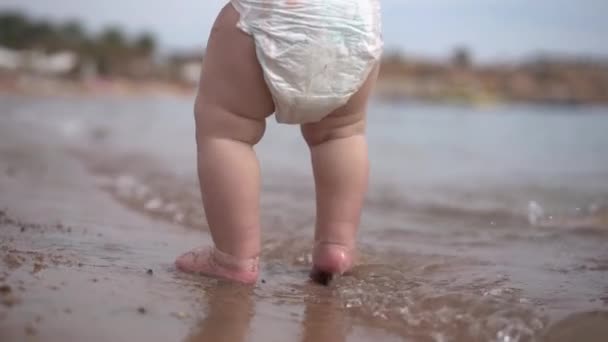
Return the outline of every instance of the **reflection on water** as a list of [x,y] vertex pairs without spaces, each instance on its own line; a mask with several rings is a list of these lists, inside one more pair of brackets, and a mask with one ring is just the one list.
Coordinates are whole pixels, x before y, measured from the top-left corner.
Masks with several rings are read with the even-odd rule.
[[[396,267],[365,266],[358,269],[353,277],[345,277],[329,288],[311,284],[293,284],[286,290],[284,285],[268,287],[264,285],[254,288],[217,281],[202,280],[209,283],[202,294],[207,299],[203,319],[197,323],[187,341],[215,341],[238,342],[251,340],[252,322],[257,314],[256,303],[273,302],[283,308],[299,304],[304,306],[302,315],[293,315],[277,318],[277,326],[281,325],[280,320],[296,320],[300,328],[290,339],[304,342],[323,341],[370,340],[359,336],[349,336],[355,327],[381,328],[392,335],[385,335],[381,340],[392,340],[390,336],[399,336],[417,341],[572,341],[603,341],[607,333],[608,311],[593,311],[573,314],[548,326],[546,317],[528,300],[522,297],[519,290],[501,286],[507,279],[499,279],[491,284],[478,284],[471,288],[460,285],[443,283],[445,289],[431,288],[437,284],[428,284],[419,276],[412,280],[404,280],[402,272]],[[273,333],[261,332],[255,340],[266,340]],[[471,290],[479,291],[475,296]]]
[[[250,340],[251,323],[255,315],[255,294],[253,288],[218,281],[207,288],[204,294],[207,299],[207,309],[203,318],[195,327],[191,335],[186,340],[190,342],[217,341],[238,342]],[[305,306],[301,327],[300,336],[293,336],[291,340],[299,340],[303,342],[330,341],[335,342],[346,341],[348,330],[345,313],[341,305],[338,297],[332,295],[331,290],[316,288],[310,285],[307,289],[309,293],[301,297]]]
[[[296,128],[271,124],[266,137],[258,147],[264,178],[262,199],[263,247],[263,276],[268,282],[251,289],[214,284],[206,289],[206,313],[189,339],[193,341],[242,341],[252,335],[263,341],[265,333],[256,328],[256,316],[270,316],[283,328],[295,324],[303,341],[369,340],[380,329],[382,341],[390,338],[429,341],[506,341],[559,340],[558,336],[576,336],[583,341],[599,335],[606,321],[608,286],[608,143],[608,117],[604,108],[507,107],[483,110],[461,107],[374,104],[369,112],[369,136],[373,176],[360,234],[362,259],[351,276],[341,278],[328,289],[306,283],[314,214],[314,196],[308,154]],[[206,229],[196,178],[191,102],[174,100],[47,100],[27,101],[8,99],[5,116],[55,130],[84,165],[99,178],[99,186],[125,205],[144,214],[195,229]]]
[[240,286],[219,281],[206,290],[208,311],[199,325],[195,328],[195,332],[186,339],[190,342],[219,341],[233,342],[246,341],[248,336],[251,320],[254,315],[255,305],[252,297],[253,291],[252,287]]
[[574,314],[558,322],[548,330],[544,337],[545,341],[559,342],[574,341],[597,342],[605,341],[608,335],[608,311],[594,311]]
[[342,308],[338,299],[333,296],[329,296],[325,302],[317,303],[311,298],[306,299],[306,305],[302,327],[303,329],[301,342],[331,341],[342,342],[346,341],[347,329],[345,313]]

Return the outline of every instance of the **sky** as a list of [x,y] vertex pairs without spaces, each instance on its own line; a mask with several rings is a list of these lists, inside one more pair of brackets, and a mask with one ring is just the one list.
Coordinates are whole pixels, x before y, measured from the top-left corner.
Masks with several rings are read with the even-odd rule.
[[[446,58],[455,47],[465,46],[470,49],[477,60],[483,61],[515,59],[529,57],[542,53],[554,53],[581,56],[608,56],[608,0],[381,0],[383,15],[383,30],[386,50],[400,50],[407,55],[435,58]],[[215,0],[0,0],[0,10],[19,9],[31,16],[56,20],[80,19],[87,28],[96,31],[110,25],[119,25],[129,32],[151,31],[155,34],[164,50],[200,48],[204,46],[215,16],[226,1]]]

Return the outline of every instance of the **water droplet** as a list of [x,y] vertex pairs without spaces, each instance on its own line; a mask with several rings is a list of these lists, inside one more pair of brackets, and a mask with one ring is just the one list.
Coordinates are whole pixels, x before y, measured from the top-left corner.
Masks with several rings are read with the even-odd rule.
[[128,188],[133,187],[136,183],[136,182],[135,178],[129,175],[122,175],[117,178],[116,182],[116,186],[119,188]]
[[165,211],[169,213],[170,213],[174,212],[178,210],[178,206],[174,203],[167,203],[169,204],[165,205],[164,210]]
[[502,294],[503,293],[503,289],[499,288],[495,288],[497,289],[494,289],[487,291],[483,293],[483,296],[498,296]]
[[372,315],[374,316],[372,317],[374,317],[380,318],[386,320],[387,318],[387,316],[383,313],[380,311],[374,311]]
[[174,221],[178,223],[182,223],[182,222],[184,219],[184,214],[182,213],[176,213],[174,216]]
[[497,332],[497,340],[501,342],[510,342],[511,340],[511,336],[507,335],[509,334],[502,330]]
[[346,306],[347,308],[351,308],[360,307],[362,304],[361,300],[357,298],[355,298],[348,301],[347,300]]
[[437,332],[433,332],[431,335],[434,341],[437,342],[443,342],[447,341],[447,340],[443,334]]
[[542,207],[536,202],[534,201],[530,201],[528,205],[528,220],[530,225],[534,226],[538,225],[543,218],[544,216],[544,211]]
[[163,203],[161,199],[159,198],[154,198],[146,202],[145,206],[144,206],[146,210],[156,210],[162,207]]

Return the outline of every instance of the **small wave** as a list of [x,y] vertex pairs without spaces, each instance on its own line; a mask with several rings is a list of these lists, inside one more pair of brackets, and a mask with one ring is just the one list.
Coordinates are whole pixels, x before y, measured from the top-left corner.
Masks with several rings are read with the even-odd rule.
[[83,161],[89,170],[97,177],[100,188],[108,192],[118,201],[128,207],[149,216],[186,227],[200,229],[207,229],[206,221],[196,179],[180,177],[165,171],[153,160],[141,155],[127,155],[120,157],[99,154],[93,155],[77,150],[73,153]]
[[461,223],[485,228],[498,227],[521,227],[569,229],[582,230],[597,230],[602,233],[608,231],[608,204],[601,203],[592,203],[585,205],[573,205],[571,210],[553,210],[543,207],[538,201],[530,201],[516,207],[505,207],[485,205],[475,205],[468,203],[458,203],[454,201],[449,202],[439,200],[422,202],[403,196],[392,191],[380,191],[371,194],[368,200],[368,209],[383,212],[399,213],[415,217],[424,217]]
[[[585,233],[602,234],[608,231],[608,207],[597,203],[578,207],[570,212],[553,212],[536,201],[531,201],[520,208],[490,207],[459,205],[452,203],[414,201],[395,192],[372,189],[365,210],[376,221],[381,218],[374,230],[389,231],[395,225],[390,222],[401,222],[399,230],[403,230],[404,215],[406,220],[419,219],[437,223],[446,222],[466,227],[493,228],[508,227],[511,234],[529,234],[530,230],[512,228],[534,228],[570,230],[576,233]],[[167,172],[161,172],[162,168],[151,160],[141,156],[125,156],[121,158],[96,156],[94,161],[90,155],[81,154],[92,171],[99,176],[101,187],[127,206],[151,216],[188,227],[208,229],[200,196],[196,175],[174,175]],[[309,228],[314,225],[314,192],[307,182],[287,182],[281,179],[277,180],[264,185],[262,196],[262,221],[267,229],[298,229],[304,227]]]
[[451,285],[448,279],[442,277],[454,273],[454,267],[446,267],[445,273],[435,272],[434,279],[420,273],[415,269],[404,272],[390,267],[383,271],[382,267],[374,266],[360,271],[359,275],[344,280],[336,289],[346,310],[361,321],[372,321],[409,338],[433,338],[437,340],[478,341],[533,341],[541,334],[546,324],[546,318],[534,309],[533,303],[521,296],[521,291],[508,286],[508,279],[471,279],[463,284],[462,279],[457,286]]
[[608,207],[597,203],[593,203],[584,207],[576,207],[574,212],[559,214],[561,213],[550,214],[545,212],[545,210],[540,204],[535,201],[530,201],[528,205],[528,221],[529,225],[535,227],[554,228],[577,229],[591,229],[595,228],[604,230],[608,228]]

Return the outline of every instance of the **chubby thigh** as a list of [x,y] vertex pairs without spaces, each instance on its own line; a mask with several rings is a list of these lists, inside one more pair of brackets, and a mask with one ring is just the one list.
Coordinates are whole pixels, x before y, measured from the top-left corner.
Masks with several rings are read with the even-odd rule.
[[220,135],[229,134],[240,140],[247,141],[258,137],[260,128],[251,129],[252,122],[261,122],[274,112],[274,103],[271,95],[266,85],[260,65],[256,57],[255,45],[251,36],[245,33],[236,26],[240,16],[232,5],[228,4],[220,12],[213,26],[209,37],[203,62],[195,108],[197,123],[197,135],[203,133],[211,135]]

